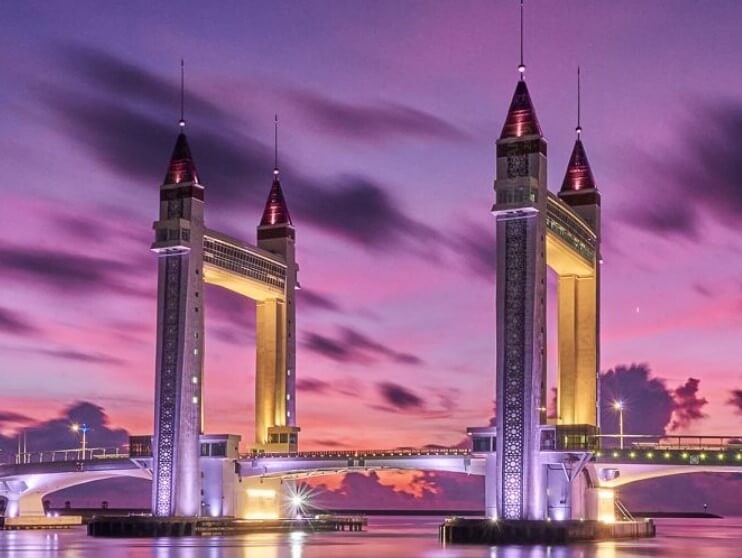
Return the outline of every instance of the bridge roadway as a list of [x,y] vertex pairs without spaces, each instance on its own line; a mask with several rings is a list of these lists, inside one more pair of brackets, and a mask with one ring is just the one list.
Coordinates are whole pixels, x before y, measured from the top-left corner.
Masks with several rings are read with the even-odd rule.
[[[237,472],[242,477],[256,477],[294,479],[338,473],[389,470],[422,470],[477,475],[484,475],[486,454],[455,448],[422,448],[417,449],[329,451],[314,451],[278,454],[252,453],[239,455]],[[43,513],[42,500],[47,494],[69,487],[94,481],[120,477],[151,479],[151,457],[131,457],[123,452],[81,459],[78,452],[57,453],[44,452],[23,457],[24,463],[0,465],[0,496],[9,499],[9,512],[25,514]],[[637,481],[664,476],[697,472],[742,472],[742,448],[661,448],[604,449],[593,452],[588,461],[595,467],[601,487],[613,488]],[[542,451],[543,460],[547,461],[565,452]],[[575,460],[589,453],[581,450],[573,453]],[[204,457],[201,459],[224,459],[228,458]]]

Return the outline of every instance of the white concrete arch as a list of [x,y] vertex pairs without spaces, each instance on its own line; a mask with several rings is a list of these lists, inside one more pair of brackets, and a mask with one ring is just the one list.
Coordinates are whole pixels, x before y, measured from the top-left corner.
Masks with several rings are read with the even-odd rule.
[[[672,465],[638,464],[604,464],[597,467],[600,479],[600,487],[613,488],[644,480],[684,474],[699,473],[742,473],[742,465]],[[618,475],[614,477],[613,471],[617,471]]]
[[29,516],[44,516],[43,500],[48,494],[71,487],[96,481],[124,477],[142,478],[148,480],[152,478],[151,471],[139,468],[125,468],[94,471],[74,471],[51,473],[34,473],[23,475],[16,475],[0,479],[0,496],[7,498],[6,517]]

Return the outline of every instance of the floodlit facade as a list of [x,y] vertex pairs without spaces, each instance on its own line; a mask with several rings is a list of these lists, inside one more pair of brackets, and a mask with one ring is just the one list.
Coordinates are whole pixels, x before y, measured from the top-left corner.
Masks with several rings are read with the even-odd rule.
[[154,223],[155,239],[151,249],[158,255],[158,307],[153,484],[153,514],[160,516],[197,516],[203,505],[200,491],[199,438],[203,431],[204,284],[217,285],[256,301],[257,311],[256,332],[255,449],[266,451],[296,451],[298,443],[295,388],[296,365],[295,300],[298,266],[295,260],[295,232],[281,186],[278,168],[274,168],[273,181],[258,231],[258,246],[252,246],[206,228],[204,221],[205,188],[200,181],[185,133],[180,131],[165,179],[160,189],[160,219]]
[[[560,193],[556,197],[547,190],[547,144],[539,124],[526,82],[520,77],[496,149],[495,203],[492,209],[497,226],[497,281],[496,288],[497,344],[496,397],[497,401],[496,454],[496,489],[488,489],[487,508],[503,519],[542,519],[546,517],[565,518],[571,513],[550,500],[549,495],[570,489],[571,480],[564,486],[543,456],[544,440],[549,436],[585,437],[596,434],[598,425],[597,386],[599,363],[599,282],[600,200],[579,133]],[[562,428],[546,433],[546,283],[547,267],[558,275],[558,406],[556,424]]]

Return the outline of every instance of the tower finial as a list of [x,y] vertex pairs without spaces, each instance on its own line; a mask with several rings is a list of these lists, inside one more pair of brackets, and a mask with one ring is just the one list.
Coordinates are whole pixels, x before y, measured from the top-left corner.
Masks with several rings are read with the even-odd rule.
[[180,70],[180,114],[179,127],[184,128],[186,123],[184,117],[184,61],[181,57]]
[[273,174],[278,176],[279,172],[278,163],[278,116],[277,112],[274,116],[274,169]]
[[581,122],[581,98],[580,75],[580,67],[578,64],[577,73],[577,124],[576,129],[577,137],[579,138],[582,131]]
[[523,80],[526,67],[524,63],[524,0],[520,0],[520,63],[518,69],[521,75],[521,80]]

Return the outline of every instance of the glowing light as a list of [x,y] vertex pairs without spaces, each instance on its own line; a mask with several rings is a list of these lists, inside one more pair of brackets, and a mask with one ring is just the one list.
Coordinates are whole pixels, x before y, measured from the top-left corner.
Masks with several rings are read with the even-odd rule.
[[619,452],[615,451],[612,453],[612,457],[616,458],[619,457]]
[[699,457],[701,460],[705,460],[706,459],[706,455],[705,453],[701,453],[699,456]]
[[682,458],[684,459],[688,458],[688,454],[687,452],[683,452],[681,455]]
[[622,410],[624,409],[624,405],[623,401],[619,400],[613,402],[613,408],[618,411]]
[[289,504],[296,518],[300,518],[307,515],[307,507],[308,507],[314,493],[314,489],[305,484],[300,483],[298,484],[289,485],[287,497]]
[[649,451],[651,452],[647,452],[646,456],[651,459],[654,455],[653,452]]
[[740,454],[738,453],[735,458],[739,461],[742,460],[742,454]]
[[261,489],[251,488],[246,490],[247,496],[254,498],[276,498],[276,491],[272,489]]
[[664,452],[664,457],[667,459],[669,459],[671,456],[670,452]]
[[636,453],[633,451],[632,450],[629,454],[629,457],[634,458],[636,457]]
[[595,457],[600,457],[602,456],[602,452],[598,451],[597,451],[595,455],[597,456]]
[[611,501],[614,497],[614,491],[611,489],[599,489],[598,491],[598,495],[600,499],[611,499]]
[[719,460],[723,460],[725,456],[724,455],[723,453],[719,453],[717,457],[718,457]]

